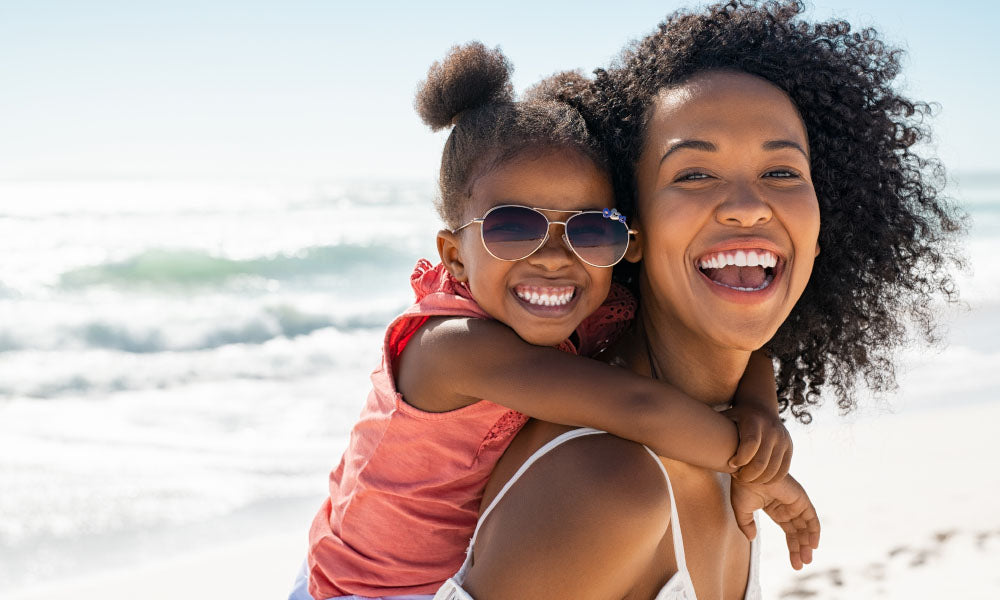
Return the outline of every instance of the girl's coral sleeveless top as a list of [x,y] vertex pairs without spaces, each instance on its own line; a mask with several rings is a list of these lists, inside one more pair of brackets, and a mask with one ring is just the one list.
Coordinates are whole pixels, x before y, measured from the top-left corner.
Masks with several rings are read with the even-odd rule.
[[[417,301],[389,325],[384,340],[381,364],[371,375],[372,388],[339,466],[330,475],[329,495],[311,525],[308,561],[310,594],[317,600],[342,595],[376,596],[433,593],[462,566],[467,543],[476,526],[483,489],[497,461],[528,417],[485,400],[446,413],[428,413],[408,405],[395,388],[392,363],[416,331],[432,316],[490,318],[473,299],[468,286],[453,279],[443,267],[421,260],[410,277]],[[616,337],[635,313],[635,301],[625,289],[615,285],[606,303],[578,327],[579,350],[568,339],[559,346],[564,351],[592,356]]]

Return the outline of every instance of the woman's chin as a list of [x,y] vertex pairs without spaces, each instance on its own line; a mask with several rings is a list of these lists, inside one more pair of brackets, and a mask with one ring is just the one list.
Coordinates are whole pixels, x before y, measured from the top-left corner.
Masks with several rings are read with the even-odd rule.
[[778,277],[764,288],[746,290],[721,285],[698,273],[693,286],[696,297],[693,303],[701,307],[698,319],[706,331],[713,332],[709,337],[727,347],[754,351],[769,341],[787,318],[795,304],[792,297],[797,299],[801,292],[795,293],[788,289],[788,278]]
[[715,340],[716,344],[724,348],[744,352],[751,352],[758,350],[772,338],[777,328],[770,328],[766,330],[751,325],[735,331],[731,329],[717,333],[711,337]]
[[730,350],[751,352],[759,349],[771,339],[784,319],[784,312],[781,316],[767,315],[725,315],[716,310],[710,321],[703,321],[700,335],[704,340],[709,341],[716,346]]

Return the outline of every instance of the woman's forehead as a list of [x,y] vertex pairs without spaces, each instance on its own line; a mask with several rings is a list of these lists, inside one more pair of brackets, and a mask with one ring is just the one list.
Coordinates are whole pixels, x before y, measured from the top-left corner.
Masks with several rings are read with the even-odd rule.
[[785,92],[765,79],[750,74],[730,71],[712,71],[697,75],[681,84],[663,89],[656,97],[651,107],[649,126],[662,134],[669,133],[682,138],[694,135],[716,135],[728,133],[738,124],[743,131],[757,131],[764,137],[795,138],[804,143],[806,134],[804,125],[796,108]]

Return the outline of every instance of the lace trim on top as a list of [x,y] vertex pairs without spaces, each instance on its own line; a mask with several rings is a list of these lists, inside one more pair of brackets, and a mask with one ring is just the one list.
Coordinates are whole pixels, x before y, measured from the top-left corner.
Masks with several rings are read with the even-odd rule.
[[526,415],[513,410],[509,410],[500,417],[491,428],[484,438],[482,443],[476,454],[477,458],[488,448],[497,444],[507,444],[510,440],[527,422],[529,417]]

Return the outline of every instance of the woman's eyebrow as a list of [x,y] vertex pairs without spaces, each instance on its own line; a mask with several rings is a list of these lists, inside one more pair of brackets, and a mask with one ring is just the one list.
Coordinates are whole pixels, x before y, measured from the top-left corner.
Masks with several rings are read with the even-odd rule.
[[805,158],[809,158],[808,152],[798,143],[794,141],[781,139],[782,140],[773,140],[767,141],[762,144],[762,149],[770,151],[788,148],[798,150]]
[[718,150],[717,146],[710,142],[702,140],[690,139],[692,140],[682,140],[670,146],[660,159],[659,164],[661,164],[673,153],[679,150],[686,149],[691,149],[709,152],[714,152]]

